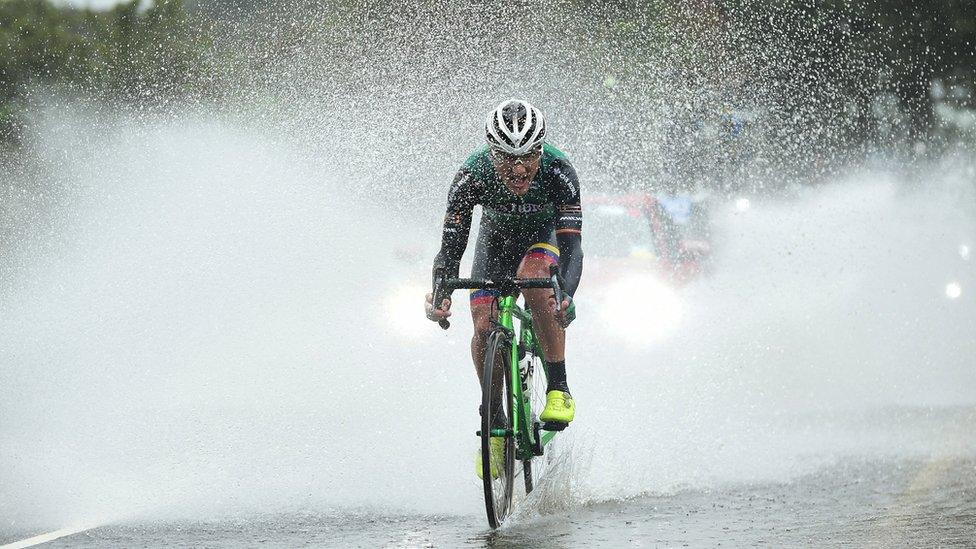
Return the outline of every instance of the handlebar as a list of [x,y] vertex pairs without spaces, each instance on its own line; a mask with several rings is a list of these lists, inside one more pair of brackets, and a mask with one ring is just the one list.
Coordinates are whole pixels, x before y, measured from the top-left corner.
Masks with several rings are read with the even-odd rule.
[[[557,312],[561,310],[561,304],[564,298],[564,293],[562,289],[564,282],[557,265],[549,265],[550,278],[509,278],[500,280],[463,278],[446,278],[442,272],[435,271],[433,283],[433,303],[436,309],[446,299],[450,298],[453,291],[459,289],[475,289],[498,290],[505,294],[512,294],[518,289],[537,289],[548,288],[552,289],[556,300],[556,308]],[[450,322],[446,319],[439,319],[438,324],[445,330],[450,327]]]

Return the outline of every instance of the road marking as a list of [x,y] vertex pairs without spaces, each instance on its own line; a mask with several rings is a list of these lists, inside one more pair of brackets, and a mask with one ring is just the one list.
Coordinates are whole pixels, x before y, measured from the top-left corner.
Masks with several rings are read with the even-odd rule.
[[942,439],[936,455],[927,460],[922,468],[911,480],[906,488],[891,506],[890,510],[874,524],[867,546],[912,546],[912,539],[904,526],[899,526],[898,519],[912,514],[912,508],[924,505],[925,500],[944,478],[954,463],[964,455],[973,427],[976,423],[976,408],[972,408],[960,423],[953,424],[954,430]]
[[0,549],[20,549],[34,546],[91,529],[94,526],[83,526],[81,527],[69,527],[16,542],[0,546]]

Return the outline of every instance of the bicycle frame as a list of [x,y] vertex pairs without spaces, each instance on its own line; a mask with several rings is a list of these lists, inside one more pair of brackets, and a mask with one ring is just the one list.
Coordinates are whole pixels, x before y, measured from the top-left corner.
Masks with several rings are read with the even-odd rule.
[[[498,299],[499,314],[495,324],[508,332],[511,346],[510,355],[512,403],[511,431],[504,429],[491,429],[490,436],[506,437],[513,436],[518,460],[528,460],[543,453],[543,449],[556,435],[558,431],[544,431],[532,421],[531,404],[525,396],[525,378],[519,370],[519,344],[539,358],[543,356],[538,340],[533,330],[531,313],[518,306],[514,297],[519,288],[551,288],[558,307],[562,301],[564,285],[556,265],[549,265],[550,278],[506,279],[499,281],[472,279],[445,278],[443,270],[435,270],[432,295],[435,303],[440,303],[443,298],[450,297],[452,290],[464,288],[490,289],[499,290],[501,295]],[[441,319],[438,324],[444,329],[448,329],[451,323],[445,319]],[[514,319],[520,320],[520,328],[517,333],[514,326]]]
[[[558,433],[554,431],[539,431],[541,440],[537,441],[532,419],[531,404],[525,394],[525,377],[519,368],[519,344],[521,343],[526,352],[530,351],[537,356],[542,356],[541,348],[533,330],[531,313],[518,306],[514,296],[504,296],[499,298],[499,312],[497,323],[511,334],[510,361],[513,397],[512,420],[512,432],[508,433],[501,429],[492,431],[493,436],[506,436],[510,434],[515,438],[517,459],[521,460],[530,459],[537,455],[541,455],[541,451],[537,453],[536,448],[543,449]],[[515,332],[514,321],[516,317],[520,322],[519,331]]]

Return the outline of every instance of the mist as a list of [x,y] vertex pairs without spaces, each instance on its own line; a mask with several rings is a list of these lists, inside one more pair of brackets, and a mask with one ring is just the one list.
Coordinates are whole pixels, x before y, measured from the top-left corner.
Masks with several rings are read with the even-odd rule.
[[[230,67],[226,96],[219,102],[139,110],[42,89],[33,96],[36,123],[20,166],[5,166],[8,246],[0,289],[0,514],[11,525],[34,526],[377,509],[408,513],[479,515],[482,488],[472,472],[479,391],[470,361],[466,304],[459,298],[453,329],[445,332],[423,318],[422,307],[449,183],[462,158],[481,143],[483,114],[509,95],[526,96],[552,119],[551,141],[574,159],[586,191],[653,187],[651,177],[664,161],[659,115],[685,99],[670,77],[676,66],[647,64],[633,84],[604,70],[625,54],[617,50],[567,66],[575,41],[597,23],[570,18],[532,20],[530,37],[511,52],[503,39],[488,45],[465,28],[495,24],[487,14],[458,25],[431,18],[424,29],[387,26],[383,41],[357,36],[361,13],[337,13],[354,23],[341,49],[305,26],[302,41],[259,68]],[[599,315],[602,304],[584,278],[568,348],[569,379],[581,413],[554,451],[569,465],[553,469],[554,485],[572,496],[555,508],[753,481],[787,482],[833,463],[894,457],[973,455],[975,277],[968,251],[976,239],[972,154],[949,152],[906,163],[866,158],[810,185],[766,174],[715,195],[712,217],[716,254],[708,276],[672,294],[681,306],[663,338],[644,344],[622,339]],[[260,34],[245,50],[247,59],[271,39]]]

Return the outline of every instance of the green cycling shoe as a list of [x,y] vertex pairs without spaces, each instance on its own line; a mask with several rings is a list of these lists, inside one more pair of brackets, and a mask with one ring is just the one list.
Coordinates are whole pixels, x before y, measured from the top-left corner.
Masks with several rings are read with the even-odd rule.
[[[505,437],[491,437],[489,442],[491,455],[490,470],[493,479],[497,479],[504,464]],[[476,473],[479,479],[483,479],[483,463],[481,450],[479,449],[476,455],[475,463]]]
[[557,390],[547,391],[546,400],[546,405],[539,418],[545,423],[544,429],[552,431],[557,431],[562,430],[574,419],[575,413],[575,403],[570,393],[565,391]]

